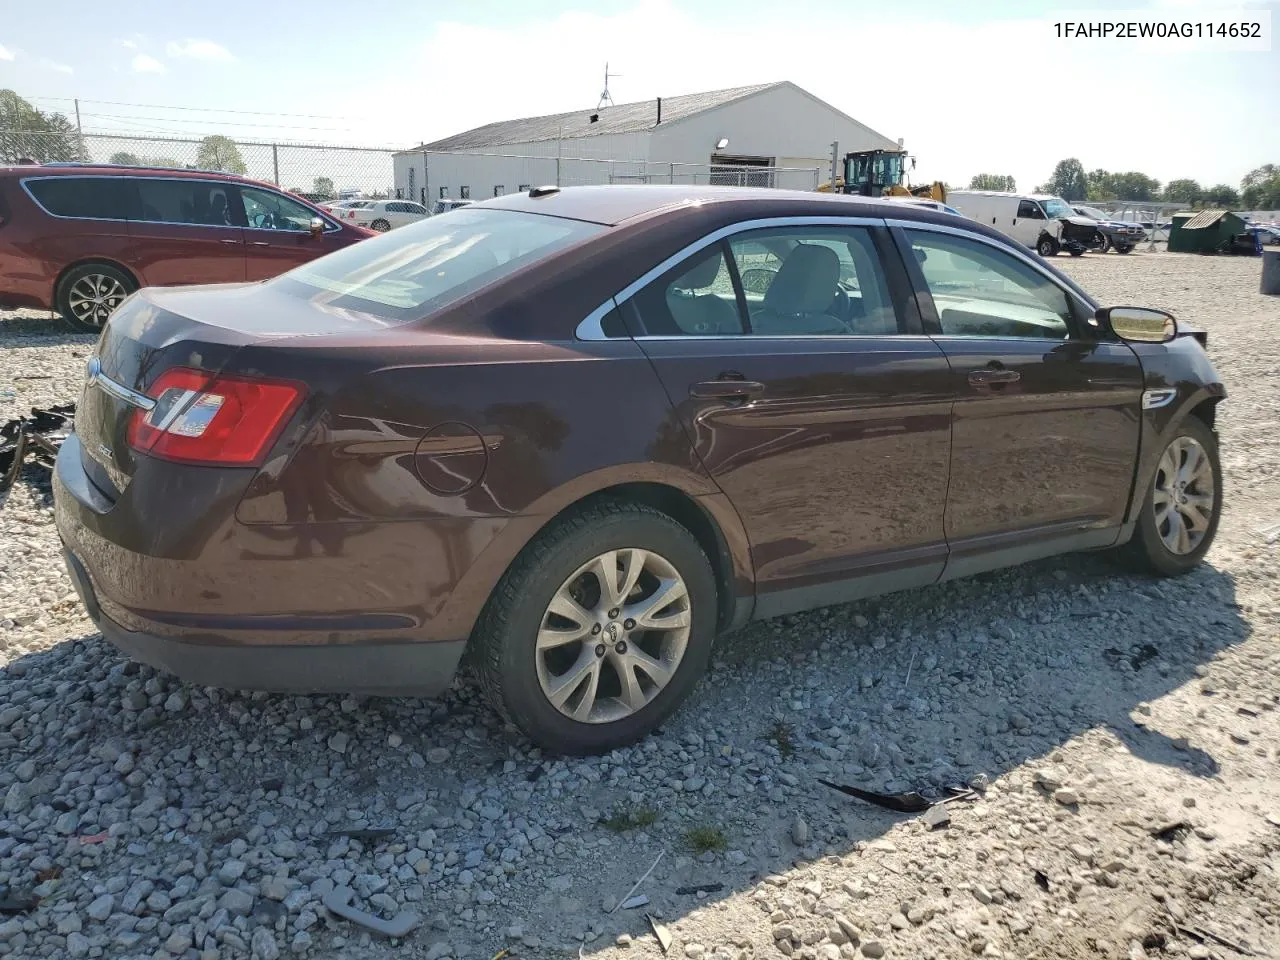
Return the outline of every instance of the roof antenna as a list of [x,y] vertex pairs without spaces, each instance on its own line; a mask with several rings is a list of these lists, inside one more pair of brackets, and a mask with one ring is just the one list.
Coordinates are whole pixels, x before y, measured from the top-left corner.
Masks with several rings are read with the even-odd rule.
[[600,96],[597,106],[597,110],[601,109],[606,103],[611,106],[615,105],[609,89],[608,83],[610,78],[621,76],[620,74],[611,74],[608,68],[608,64],[606,61],[604,80],[604,88]]

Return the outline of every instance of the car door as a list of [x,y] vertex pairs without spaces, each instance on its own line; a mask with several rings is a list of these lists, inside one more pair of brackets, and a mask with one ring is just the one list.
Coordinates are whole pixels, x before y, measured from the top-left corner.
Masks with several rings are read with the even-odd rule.
[[909,329],[918,322],[900,263],[887,273],[884,253],[893,249],[881,221],[808,217],[710,238],[701,248],[658,268],[621,303],[626,321],[655,368],[702,462],[737,509],[750,540],[757,581],[757,614],[767,616],[936,580],[945,564],[943,527],[953,387],[944,354],[928,337]]
[[1143,383],[1140,362],[1128,345],[1103,339],[1091,320],[1091,307],[1032,259],[997,241],[936,225],[904,224],[896,230],[907,265],[917,283],[924,324],[950,362],[956,395],[945,528],[950,550],[947,578],[1036,556],[1114,542],[1127,510],[1138,450]]
[[427,211],[425,207],[415,202],[403,201],[404,213],[403,220],[405,224],[409,224],[419,221],[427,216]]
[[129,223],[131,247],[128,263],[149,286],[238,282],[246,278],[245,240],[235,206],[235,187],[231,182],[190,178],[130,177],[137,198],[132,205],[138,216]]
[[1009,235],[1029,247],[1034,248],[1046,225],[1046,217],[1039,204],[1032,200],[1026,199],[1020,199]]
[[340,247],[336,237],[339,228],[322,217],[326,227],[320,237],[313,236],[310,229],[311,220],[319,215],[318,211],[282,194],[263,188],[240,185],[239,190],[240,203],[245,220],[246,260],[247,279],[254,281],[270,278]]

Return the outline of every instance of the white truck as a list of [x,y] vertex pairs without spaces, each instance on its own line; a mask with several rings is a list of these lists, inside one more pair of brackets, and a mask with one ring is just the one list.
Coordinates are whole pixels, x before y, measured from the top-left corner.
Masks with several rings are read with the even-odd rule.
[[1076,257],[1104,242],[1096,221],[1078,214],[1061,198],[1046,195],[974,190],[955,190],[948,193],[947,202],[969,218],[992,227],[1039,253],[1042,257],[1051,257],[1064,250]]

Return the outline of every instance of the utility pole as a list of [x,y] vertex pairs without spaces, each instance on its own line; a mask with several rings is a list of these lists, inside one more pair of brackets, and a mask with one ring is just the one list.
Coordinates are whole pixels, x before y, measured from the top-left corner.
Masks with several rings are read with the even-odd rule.
[[80,115],[78,97],[74,101],[77,131],[77,136],[79,151],[82,160],[87,159],[83,137]]
[[837,181],[839,174],[839,140],[832,142],[831,167],[831,192],[840,192],[837,188]]

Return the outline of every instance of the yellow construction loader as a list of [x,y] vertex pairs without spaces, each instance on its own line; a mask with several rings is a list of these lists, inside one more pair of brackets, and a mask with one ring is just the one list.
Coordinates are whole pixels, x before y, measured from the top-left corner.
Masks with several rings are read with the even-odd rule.
[[[818,187],[818,192],[833,192],[874,197],[891,196],[913,196],[945,203],[947,194],[944,183],[936,181],[929,185],[911,186],[906,175],[907,154],[903,151],[870,150],[845,154],[843,176],[833,183],[828,182]],[[914,158],[909,159],[914,169]]]

